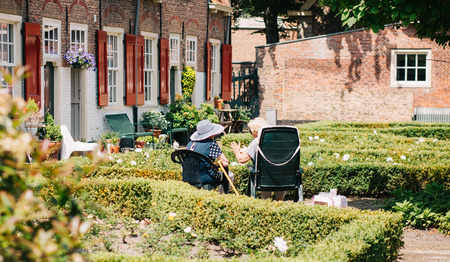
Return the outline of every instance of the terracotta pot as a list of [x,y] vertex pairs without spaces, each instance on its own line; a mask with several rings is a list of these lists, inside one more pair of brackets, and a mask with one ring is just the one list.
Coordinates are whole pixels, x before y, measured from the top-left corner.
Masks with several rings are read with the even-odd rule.
[[135,148],[144,148],[145,146],[145,142],[143,141],[135,141]]
[[57,141],[50,141],[46,139],[41,141],[40,140],[41,146],[39,147],[43,150],[49,152],[47,153],[50,153],[45,155],[45,159],[49,159],[58,160],[61,147],[61,142]]
[[152,132],[153,130],[153,136],[160,138],[159,137],[162,131],[161,129],[144,129],[144,131],[148,132]]
[[119,153],[120,151],[120,146],[110,146],[110,153]]
[[215,100],[214,101],[215,107],[219,110],[223,109],[222,103],[223,105],[223,99],[217,99]]

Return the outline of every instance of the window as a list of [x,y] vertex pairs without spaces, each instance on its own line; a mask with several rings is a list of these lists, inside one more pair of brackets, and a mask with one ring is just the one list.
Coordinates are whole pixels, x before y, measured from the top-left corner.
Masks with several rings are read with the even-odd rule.
[[219,96],[220,94],[220,86],[219,82],[220,78],[219,76],[220,64],[220,45],[216,43],[212,42],[211,49],[211,91],[212,96]]
[[431,69],[430,60],[431,52],[428,50],[394,50],[392,53],[392,62],[391,71],[392,77],[391,81],[393,87],[430,87],[430,73]]
[[170,35],[169,53],[170,59],[170,63],[179,63],[179,58],[180,44],[180,36],[178,35]]
[[195,68],[196,67],[197,47],[197,38],[195,37],[189,37],[189,35],[186,39],[186,61],[187,65],[189,65]]
[[86,35],[87,35],[85,30],[76,29],[72,29],[71,32],[70,39],[70,43],[72,48],[80,48],[85,51],[87,51],[86,39]]
[[60,46],[59,41],[60,37],[59,36],[59,25],[52,24],[48,24],[44,23],[43,28],[44,34],[43,32],[44,48],[44,55],[57,57],[59,54]]
[[[9,23],[3,22],[0,21],[0,66],[4,68],[11,73],[13,72],[15,63],[14,50],[14,25]],[[8,87],[11,94],[13,89],[12,85],[8,85],[1,76],[1,83],[2,87]]]
[[119,60],[118,51],[118,35],[107,35],[107,56],[108,78],[108,85],[109,103],[117,103],[117,89],[119,69],[119,65],[118,58]]
[[155,39],[150,39],[146,38],[144,44],[144,61],[145,59],[144,66],[144,92],[145,90],[144,98],[145,102],[149,102],[151,101],[151,97],[152,85],[155,78],[154,62],[155,54],[155,46],[156,42]]

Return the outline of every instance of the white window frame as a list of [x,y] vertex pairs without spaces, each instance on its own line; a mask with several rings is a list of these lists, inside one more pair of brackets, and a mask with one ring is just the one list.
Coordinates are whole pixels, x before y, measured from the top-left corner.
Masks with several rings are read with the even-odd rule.
[[180,35],[178,34],[170,34],[169,41],[169,56],[170,64],[173,64],[178,65],[180,62]]
[[[59,65],[61,58],[61,43],[62,45],[61,36],[61,21],[59,20],[51,19],[47,18],[43,18],[42,31],[42,44],[43,52],[44,64],[48,61],[57,62]],[[56,36],[57,38],[56,40],[48,39],[45,36],[45,32],[46,26],[59,29],[58,30],[58,32]],[[52,43],[58,42],[57,43],[56,53],[50,53],[46,52],[46,48],[45,48],[47,40],[48,41],[52,41]]]
[[[152,104],[156,105],[156,100],[158,88],[157,89],[158,74],[157,76],[158,68],[157,60],[158,56],[157,47],[158,34],[152,33],[143,32],[141,33],[144,37],[144,100],[146,105]],[[152,54],[148,53],[147,44],[152,40],[151,44]],[[150,76],[151,81],[148,81],[148,76]],[[148,66],[150,62],[151,66]]]
[[187,36],[186,39],[186,65],[189,66],[194,67],[192,68],[196,69],[197,63],[197,37],[193,36]]
[[[106,60],[108,71],[108,106],[114,106],[111,108],[115,109],[114,105],[115,106],[123,106],[123,89],[124,84],[123,79],[124,75],[123,71],[124,60],[123,62],[124,50],[124,44],[123,42],[124,28],[104,27],[103,29],[107,34],[107,62]],[[108,42],[111,36],[116,37],[117,41],[116,60],[117,64],[113,67],[110,66],[110,62],[108,58],[110,54]],[[110,73],[114,72],[116,81],[114,86],[110,80]],[[115,96],[114,98],[112,91],[110,90],[115,89]]]
[[[74,47],[75,45],[78,49],[80,47],[86,52],[88,52],[88,25],[75,23],[71,23],[70,26],[70,48]],[[80,39],[73,39],[73,31],[77,31],[80,32],[80,36],[81,36],[81,32],[84,33],[84,41],[80,41]]]
[[[431,70],[432,66],[431,63],[432,59],[431,55],[431,49],[392,49],[391,52],[391,87],[406,88],[427,88],[431,87]],[[419,67],[416,61],[416,66],[412,67],[405,66],[405,69],[410,68],[410,69],[425,68],[426,72],[425,76],[427,81],[407,81],[409,80],[401,81],[397,81],[397,54],[414,55],[426,55],[426,63],[425,67]],[[407,72],[404,73],[407,75]]]
[[[220,79],[221,79],[220,71],[221,65],[220,66],[221,60],[221,44],[220,40],[210,39],[211,45],[211,92],[212,96],[220,96],[221,90],[221,83]],[[214,50],[216,51],[214,54]]]
[[[0,23],[5,24],[12,24],[12,37],[11,52],[8,52],[8,56],[13,58],[7,62],[3,61],[3,57],[0,57],[0,66],[6,68],[11,72],[13,72],[15,67],[21,64],[22,58],[21,54],[22,50],[21,45],[22,43],[21,38],[22,36],[20,30],[21,29],[22,17],[8,14],[0,13]],[[21,81],[17,81],[14,85],[7,85],[1,81],[1,85],[4,87],[8,87],[11,95],[16,95],[20,96],[22,92],[22,85]],[[3,42],[0,46],[1,50],[3,50]],[[3,80],[3,78],[0,74],[0,80]],[[35,102],[40,102],[39,100]]]

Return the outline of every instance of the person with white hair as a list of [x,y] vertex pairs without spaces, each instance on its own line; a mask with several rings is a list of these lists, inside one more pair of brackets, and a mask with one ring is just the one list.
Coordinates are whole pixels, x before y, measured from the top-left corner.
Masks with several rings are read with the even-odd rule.
[[[217,143],[214,139],[215,136],[220,134],[224,131],[224,127],[220,125],[212,123],[208,119],[200,121],[197,125],[197,131],[192,134],[190,138],[191,141],[187,144],[187,149],[200,153],[208,157],[213,161],[217,160],[221,162],[226,170],[230,162],[226,157]],[[210,185],[208,189],[212,189],[220,185],[219,192],[228,194],[230,187],[229,182],[222,172],[209,168],[200,170],[202,182],[204,184]],[[234,179],[234,175],[232,172],[228,172],[229,177],[232,182]]]
[[[255,164],[256,156],[258,149],[259,142],[258,133],[260,129],[264,127],[269,125],[265,119],[261,117],[256,117],[258,118],[253,119],[247,124],[249,128],[251,134],[254,138],[248,147],[242,147],[241,149],[240,143],[232,142],[230,144],[231,148],[237,159],[240,164],[244,164],[251,160],[252,160],[254,166]],[[261,191],[262,198],[267,199],[272,198],[272,193],[276,194],[275,195],[275,200],[281,201],[285,198],[286,191]]]

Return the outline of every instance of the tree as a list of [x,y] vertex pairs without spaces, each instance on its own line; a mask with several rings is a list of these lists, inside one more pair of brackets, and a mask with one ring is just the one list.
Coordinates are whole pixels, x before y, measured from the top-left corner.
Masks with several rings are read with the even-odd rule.
[[[280,29],[278,25],[278,18],[281,16],[286,16],[288,10],[292,10],[297,8],[300,6],[299,1],[293,0],[269,0],[271,1],[263,0],[232,0],[232,6],[237,10],[242,10],[247,14],[253,17],[263,17],[265,25],[265,29],[264,32],[266,36],[266,42],[267,44],[279,42],[280,38]],[[235,17],[240,15],[239,14],[235,14]]]
[[395,23],[397,28],[411,25],[416,29],[418,38],[429,38],[444,47],[448,45],[450,41],[450,0],[382,0],[376,1],[354,0],[320,0],[320,4],[328,6],[337,11],[344,26],[350,27],[356,24],[372,29],[376,34],[380,29],[384,29],[384,25]]

